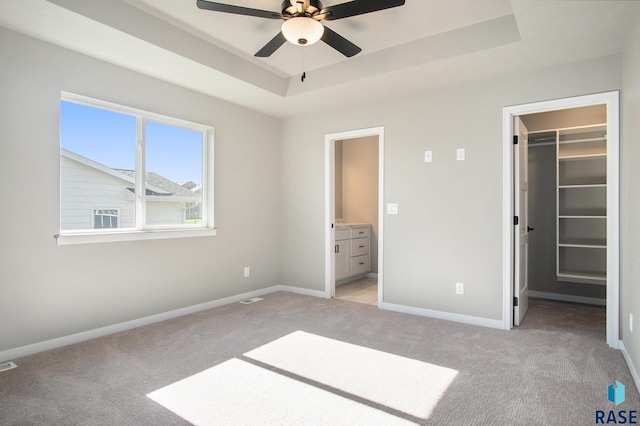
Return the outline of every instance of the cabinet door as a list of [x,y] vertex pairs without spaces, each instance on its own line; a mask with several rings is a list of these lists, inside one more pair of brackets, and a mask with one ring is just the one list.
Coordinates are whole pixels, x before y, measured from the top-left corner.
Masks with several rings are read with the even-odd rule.
[[350,276],[350,257],[349,250],[350,240],[342,240],[340,241],[336,241],[334,250],[335,252],[335,279],[340,280],[346,278]]

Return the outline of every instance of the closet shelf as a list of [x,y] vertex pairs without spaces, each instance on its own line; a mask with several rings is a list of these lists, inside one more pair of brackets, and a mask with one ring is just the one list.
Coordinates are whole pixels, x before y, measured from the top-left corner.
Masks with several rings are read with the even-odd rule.
[[604,215],[561,215],[560,214],[559,219],[605,219],[608,218]]
[[605,153],[598,153],[594,154],[586,154],[566,155],[562,155],[558,157],[559,162],[560,161],[565,161],[578,160],[587,159],[606,158],[607,154]]
[[[556,172],[557,210],[556,271],[558,280],[577,283],[606,285],[606,271],[607,239],[602,227],[606,225],[607,206],[606,202],[607,182],[606,160],[607,156],[606,133],[606,126],[597,125],[558,130],[556,144]],[[589,222],[580,221],[586,218]]]
[[559,247],[582,248],[604,249],[608,248],[607,247],[606,245],[592,244],[569,243],[561,243],[560,242]]
[[558,188],[561,189],[585,188],[606,188],[607,184],[605,183],[603,184],[571,184],[559,185]]
[[562,144],[576,143],[595,142],[602,142],[606,141],[606,136],[601,136],[603,137],[586,138],[578,139],[569,139],[561,140],[557,143]]
[[569,271],[562,271],[557,274],[558,280],[572,282],[588,284],[606,285],[606,274],[598,273],[577,272]]

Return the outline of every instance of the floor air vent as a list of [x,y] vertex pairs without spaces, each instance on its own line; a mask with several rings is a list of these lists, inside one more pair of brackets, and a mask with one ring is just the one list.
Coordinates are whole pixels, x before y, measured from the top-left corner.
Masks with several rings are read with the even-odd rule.
[[17,366],[15,363],[11,362],[6,362],[4,363],[0,363],[0,373],[17,367]]
[[262,298],[258,297],[254,297],[252,298],[240,301],[240,303],[245,304],[251,304],[260,301],[265,300]]

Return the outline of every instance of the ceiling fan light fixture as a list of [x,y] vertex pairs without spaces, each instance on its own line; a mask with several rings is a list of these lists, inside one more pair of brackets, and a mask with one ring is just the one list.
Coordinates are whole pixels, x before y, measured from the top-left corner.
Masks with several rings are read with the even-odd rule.
[[293,17],[285,21],[282,25],[281,30],[284,36],[290,43],[301,46],[311,45],[320,40],[324,32],[324,27],[320,22],[308,17],[297,16],[299,17]]

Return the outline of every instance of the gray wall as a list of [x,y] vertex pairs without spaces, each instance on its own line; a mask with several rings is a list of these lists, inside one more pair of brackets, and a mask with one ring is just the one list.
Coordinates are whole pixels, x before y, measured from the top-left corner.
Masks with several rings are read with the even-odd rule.
[[[504,106],[618,89],[622,86],[621,55],[607,57],[449,87],[353,107],[338,108],[314,115],[315,126],[311,129],[298,118],[283,120],[282,163],[282,189],[283,219],[287,224],[281,243],[282,254],[287,261],[282,270],[283,283],[318,290],[324,289],[324,134],[385,125],[385,203],[399,203],[399,215],[384,217],[384,302],[498,320],[502,320],[502,110]],[[456,162],[455,150],[461,147],[466,148],[466,161]],[[465,283],[465,296],[455,296],[455,282]],[[424,150],[433,150],[433,163],[423,163]],[[304,245],[299,244],[300,236],[305,234]],[[296,175],[295,181],[285,178]]]
[[[622,340],[636,369],[640,369],[640,265],[640,228],[637,221],[640,216],[640,197],[637,190],[640,185],[640,109],[640,15],[638,13],[626,46],[623,60],[624,66],[624,78],[622,95],[621,176],[621,317],[620,325]],[[629,313],[634,316],[634,333],[629,332]]]
[[[279,255],[274,246],[279,239],[279,148],[280,124],[279,120],[45,43],[0,28],[0,79],[2,90],[0,102],[0,196],[4,207],[0,211],[0,324],[0,351],[139,318],[279,284]],[[59,230],[59,103],[62,90],[201,123],[215,126],[215,222],[219,229],[217,237],[208,237],[67,246],[57,246],[53,237]],[[243,279],[243,265],[252,267],[251,278]]]

